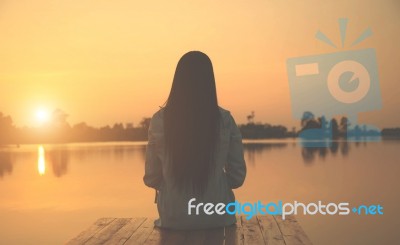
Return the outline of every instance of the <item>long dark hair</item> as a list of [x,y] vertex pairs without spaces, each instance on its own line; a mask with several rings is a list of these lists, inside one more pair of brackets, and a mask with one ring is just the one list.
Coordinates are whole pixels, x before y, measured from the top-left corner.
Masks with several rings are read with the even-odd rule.
[[179,189],[184,190],[191,188],[196,194],[203,194],[207,185],[209,177],[215,166],[214,159],[218,137],[220,112],[218,106],[214,74],[211,61],[207,55],[198,51],[192,51],[187,53],[179,60],[175,73],[171,90],[165,107],[164,116],[165,141],[166,145],[166,153],[170,162],[170,173],[173,177],[174,183]]

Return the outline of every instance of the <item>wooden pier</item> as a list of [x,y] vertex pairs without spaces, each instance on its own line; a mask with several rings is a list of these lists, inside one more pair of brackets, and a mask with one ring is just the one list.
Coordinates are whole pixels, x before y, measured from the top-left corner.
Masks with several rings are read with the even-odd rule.
[[68,245],[85,244],[119,244],[123,245],[134,244],[171,245],[198,245],[202,244],[207,245],[234,245],[239,244],[243,245],[248,244],[289,245],[312,244],[297,221],[294,216],[287,216],[285,220],[282,220],[281,216],[260,215],[248,220],[243,216],[238,216],[236,225],[214,229],[183,231],[164,229],[160,229],[154,226],[154,219],[148,218],[99,218],[94,224],[67,243]]

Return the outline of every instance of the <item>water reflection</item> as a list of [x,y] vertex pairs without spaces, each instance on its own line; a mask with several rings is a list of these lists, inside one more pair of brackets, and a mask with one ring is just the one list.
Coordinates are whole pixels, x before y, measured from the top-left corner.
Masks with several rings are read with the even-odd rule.
[[50,162],[52,167],[53,173],[56,177],[60,177],[64,175],[68,172],[69,156],[70,155],[66,149],[53,149],[47,152],[49,162]]
[[[72,162],[75,164],[83,164],[96,158],[100,158],[102,162],[109,162],[113,164],[119,164],[120,162],[133,161],[132,164],[140,163],[144,164],[145,160],[146,148],[146,144],[127,143],[123,144],[105,143],[93,143],[89,144],[44,145],[35,146],[33,149],[26,146],[22,146],[17,149],[5,149],[0,152],[0,179],[13,173],[13,164],[20,162],[36,163],[38,175],[45,175],[50,170],[55,177],[60,178],[68,174],[70,170],[69,166]],[[328,147],[313,147],[315,148],[302,147],[295,141],[290,141],[286,142],[246,142],[244,145],[244,151],[247,163],[250,167],[263,162],[265,158],[264,154],[271,154],[279,159],[281,154],[295,154],[302,159],[304,164],[309,165],[317,161],[324,161],[330,156],[340,155],[347,156],[351,149],[350,145],[355,148],[359,147],[363,147],[368,143],[348,142],[344,141],[334,142]]]
[[145,145],[124,145],[102,146],[94,147],[96,146],[86,146],[78,147],[74,148],[62,147],[56,147],[46,151],[46,156],[47,162],[52,168],[54,176],[58,177],[62,177],[68,173],[68,166],[71,159],[75,159],[74,163],[75,162],[83,162],[94,157],[99,156],[106,161],[106,159],[111,157],[110,162],[114,162],[116,163],[124,161],[127,157],[127,159],[131,159],[134,155],[138,154],[140,159],[143,163],[145,160],[145,153],[146,149]]
[[114,161],[119,161],[138,155],[140,159],[144,162],[145,158],[146,149],[146,145],[101,145],[97,146],[88,144],[72,148],[66,148],[67,154],[77,160],[77,162],[82,162],[92,158],[93,156],[112,157]]
[[[336,155],[339,153],[343,156],[345,157],[349,154],[350,148],[349,142],[345,141],[335,141],[331,143],[329,147],[301,147],[301,155],[304,163],[306,164],[310,164],[317,160],[317,159],[324,160],[329,154]],[[356,144],[357,148],[360,145]],[[365,143],[364,146],[366,145]]]
[[[258,162],[256,158],[264,158],[261,155],[271,150],[284,149],[289,146],[293,148],[300,146],[300,153],[304,164],[308,165],[313,163],[318,160],[323,162],[329,155],[334,156],[339,154],[342,156],[346,157],[349,153],[351,149],[350,144],[353,142],[344,141],[336,141],[328,143],[327,147],[318,147],[317,145],[313,145],[313,142],[301,142],[300,144],[295,142],[284,142],[276,143],[266,142],[256,143],[246,142],[244,145],[244,151],[247,162],[248,165],[253,166]],[[361,144],[358,142],[354,142],[355,147],[365,146],[368,144],[365,142]]]
[[41,144],[39,147],[38,145],[38,160],[37,165],[38,163],[38,169],[39,175],[44,175],[46,170],[45,161],[45,153],[44,148]]
[[89,143],[87,144],[76,144],[54,145],[43,145],[33,146],[23,145],[17,149],[15,148],[5,148],[0,150],[0,180],[6,175],[12,175],[14,168],[14,164],[18,164],[18,162],[27,163],[36,165],[36,169],[35,174],[42,176],[49,172],[49,167],[55,177],[61,177],[67,174],[69,169],[68,165],[72,162],[79,164],[83,164],[86,162],[99,157],[104,161],[117,164],[124,161],[129,161],[132,159],[138,159],[138,162],[145,162],[146,145],[141,143],[125,143],[121,144],[117,143]]
[[11,174],[13,169],[13,166],[11,158],[11,154],[8,152],[0,152],[0,178],[4,178],[2,177],[7,174]]
[[265,151],[269,151],[273,149],[282,149],[284,148],[289,144],[285,143],[273,143],[267,142],[269,143],[246,143],[242,146],[244,146],[244,151],[248,164],[254,166],[256,161],[256,157],[260,155]]

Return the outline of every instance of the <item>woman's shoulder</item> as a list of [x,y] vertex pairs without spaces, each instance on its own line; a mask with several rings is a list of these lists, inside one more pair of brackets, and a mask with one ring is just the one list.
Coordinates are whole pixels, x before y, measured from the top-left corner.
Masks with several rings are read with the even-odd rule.
[[218,105],[219,110],[222,115],[229,115],[230,113],[230,111],[223,108],[219,106]]
[[163,118],[164,111],[165,109],[164,107],[160,107],[159,110],[158,110],[153,114],[152,119],[153,120],[159,120]]
[[150,123],[150,128],[154,131],[158,131],[162,130],[163,126],[163,119],[164,109],[163,107],[159,107],[161,108],[155,112],[152,117]]
[[232,121],[232,116],[229,110],[227,110],[221,107],[219,107],[219,109],[222,121],[225,126],[230,126],[230,125]]

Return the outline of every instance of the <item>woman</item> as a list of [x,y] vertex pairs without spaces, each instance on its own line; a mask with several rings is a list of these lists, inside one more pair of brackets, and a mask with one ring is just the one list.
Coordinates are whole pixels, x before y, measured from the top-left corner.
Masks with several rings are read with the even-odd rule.
[[153,115],[149,129],[149,136],[146,157],[144,183],[148,186],[157,190],[156,201],[160,217],[154,224],[160,227],[179,229],[196,229],[218,227],[234,224],[236,220],[234,215],[216,213],[208,215],[200,208],[197,216],[195,208],[189,215],[188,202],[195,197],[195,203],[222,203],[226,204],[234,201],[235,199],[232,189],[240,187],[244,181],[246,173],[246,167],[243,155],[243,149],[240,132],[231,114],[218,106],[215,82],[212,64],[207,55],[198,51],[192,51],[185,54],[180,60],[176,69],[171,90],[166,105]]

